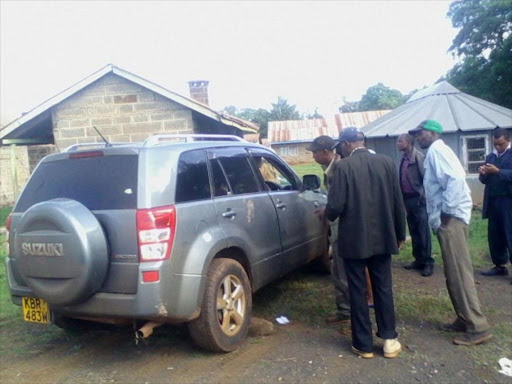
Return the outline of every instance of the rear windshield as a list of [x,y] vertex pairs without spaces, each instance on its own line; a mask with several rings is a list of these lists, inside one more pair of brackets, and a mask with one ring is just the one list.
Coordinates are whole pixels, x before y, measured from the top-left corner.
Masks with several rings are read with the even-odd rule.
[[138,155],[113,155],[109,156],[75,159],[69,159],[44,163],[40,164],[25,188],[15,208],[15,212],[22,212],[37,203],[57,198],[67,198],[75,200],[83,204],[91,210],[136,209],[137,199],[137,171]]

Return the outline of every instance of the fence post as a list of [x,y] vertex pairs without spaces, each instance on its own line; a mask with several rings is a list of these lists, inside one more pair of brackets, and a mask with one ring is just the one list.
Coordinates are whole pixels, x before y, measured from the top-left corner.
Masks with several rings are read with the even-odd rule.
[[16,201],[18,196],[18,181],[17,174],[16,153],[16,145],[12,143],[11,148],[10,156],[11,164],[11,179],[13,190],[14,197],[14,201]]

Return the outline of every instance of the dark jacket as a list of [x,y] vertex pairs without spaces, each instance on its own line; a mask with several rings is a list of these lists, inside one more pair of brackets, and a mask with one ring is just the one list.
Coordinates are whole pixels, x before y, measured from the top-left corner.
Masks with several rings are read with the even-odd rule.
[[[419,194],[421,198],[421,202],[425,203],[424,197],[424,193],[423,180],[425,171],[424,166],[425,155],[414,147],[411,154],[410,161],[408,167],[409,180],[414,191]],[[404,160],[404,157],[402,157],[399,168],[400,186],[402,185],[402,175],[401,171]]]
[[[482,215],[484,219],[489,217],[490,192],[489,192],[490,182],[493,176],[506,184],[506,188],[508,191],[508,196],[512,198],[512,149],[508,149],[501,157],[502,164],[501,162],[500,172],[496,175],[480,175],[479,180],[485,185],[484,196],[484,200],[483,204]],[[486,157],[486,163],[491,164],[495,164],[498,158],[496,154],[492,153]]]
[[326,209],[327,217],[332,221],[339,217],[338,242],[340,254],[343,258],[358,259],[363,259],[378,255],[398,253],[398,242],[405,240],[405,212],[396,167],[389,157],[378,154],[372,154],[365,148],[354,151],[351,156],[336,163],[330,180],[331,184],[328,195],[328,203]]

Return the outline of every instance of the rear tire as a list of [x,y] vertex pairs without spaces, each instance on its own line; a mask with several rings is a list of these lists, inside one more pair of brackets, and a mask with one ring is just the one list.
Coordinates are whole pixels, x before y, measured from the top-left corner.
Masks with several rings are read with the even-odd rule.
[[246,340],[252,311],[252,293],[248,277],[243,267],[235,260],[223,258],[213,259],[207,275],[204,295],[200,317],[188,323],[189,332],[196,343],[204,349],[216,352],[230,352],[235,350]]

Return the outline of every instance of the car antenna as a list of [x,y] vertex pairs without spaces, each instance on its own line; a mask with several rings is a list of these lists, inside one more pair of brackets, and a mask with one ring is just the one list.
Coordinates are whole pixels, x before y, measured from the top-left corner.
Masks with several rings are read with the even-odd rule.
[[106,147],[112,147],[112,144],[107,141],[107,140],[95,126],[92,127],[96,130],[96,131],[106,144]]

